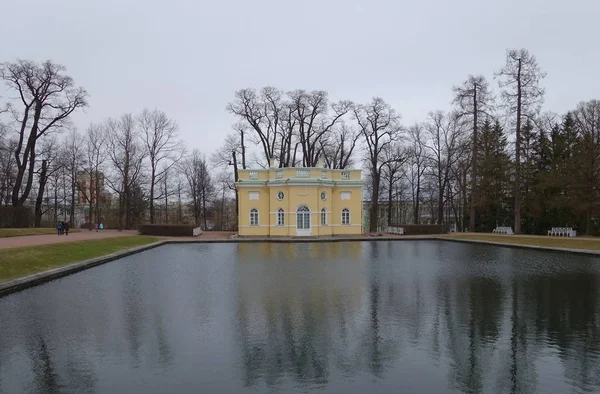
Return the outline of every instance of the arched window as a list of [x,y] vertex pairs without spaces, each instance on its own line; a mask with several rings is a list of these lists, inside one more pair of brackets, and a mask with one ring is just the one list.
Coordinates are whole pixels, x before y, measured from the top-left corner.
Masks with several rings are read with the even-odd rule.
[[306,205],[302,205],[297,209],[296,220],[296,228],[300,230],[310,230],[311,228],[311,215],[310,210]]
[[253,226],[258,226],[259,224],[259,214],[257,209],[254,208],[250,210],[250,225]]
[[342,225],[349,225],[350,223],[350,213],[349,209],[345,208],[342,211]]
[[327,224],[327,217],[326,210],[327,209],[323,208],[321,210],[321,226],[326,226]]
[[285,222],[285,213],[283,209],[281,208],[279,208],[277,212],[277,225],[280,226],[284,226]]

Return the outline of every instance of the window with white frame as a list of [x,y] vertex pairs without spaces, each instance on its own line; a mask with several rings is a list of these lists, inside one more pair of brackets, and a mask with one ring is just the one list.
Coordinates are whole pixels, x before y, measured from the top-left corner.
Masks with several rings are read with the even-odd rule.
[[280,226],[284,226],[285,222],[285,213],[283,209],[281,208],[279,208],[277,212],[277,225]]
[[321,224],[322,226],[326,226],[327,224],[327,215],[326,210],[327,209],[323,208],[321,210]]
[[258,226],[259,224],[259,214],[257,209],[254,208],[250,210],[250,225],[253,226]]
[[349,225],[350,223],[350,212],[348,208],[344,208],[342,211],[342,225]]

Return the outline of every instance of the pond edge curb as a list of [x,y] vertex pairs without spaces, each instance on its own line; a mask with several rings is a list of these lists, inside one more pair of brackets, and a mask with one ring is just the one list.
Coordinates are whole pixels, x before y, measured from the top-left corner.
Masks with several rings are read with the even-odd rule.
[[527,249],[542,251],[570,253],[600,257],[600,250],[593,250],[553,247],[518,244],[480,240],[451,238],[436,236],[427,236],[415,238],[387,237],[376,237],[339,238],[327,239],[293,238],[270,239],[266,238],[244,238],[213,240],[199,240],[186,241],[174,239],[161,240],[149,244],[127,249],[106,255],[73,263],[34,274],[0,283],[0,297],[48,282],[81,271],[116,260],[120,258],[135,254],[164,245],[173,244],[243,243],[263,242],[272,243],[302,243],[315,242],[388,241],[447,241],[451,242],[485,244],[494,246]]
[[474,243],[491,245],[501,247],[517,248],[551,252],[558,252],[576,254],[600,257],[600,250],[582,249],[571,248],[555,247],[536,245],[529,245],[501,242],[489,241],[485,240],[465,239],[438,237],[437,240],[464,243]]
[[149,250],[168,243],[168,241],[162,240],[153,243],[131,248],[106,255],[73,263],[63,266],[40,272],[30,275],[7,281],[0,284],[0,297],[51,281],[84,270],[124,257],[144,251]]

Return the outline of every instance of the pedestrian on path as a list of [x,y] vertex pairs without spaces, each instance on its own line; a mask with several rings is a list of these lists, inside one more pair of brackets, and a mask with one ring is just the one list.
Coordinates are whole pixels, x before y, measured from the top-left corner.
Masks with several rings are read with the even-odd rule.
[[64,227],[65,235],[69,236],[68,235],[69,231],[69,224],[68,222],[64,222],[63,229]]
[[56,226],[57,230],[57,235],[61,235],[63,231],[63,227],[62,222],[58,222]]
[[99,228],[101,231],[105,228],[104,227],[103,223],[100,223]]

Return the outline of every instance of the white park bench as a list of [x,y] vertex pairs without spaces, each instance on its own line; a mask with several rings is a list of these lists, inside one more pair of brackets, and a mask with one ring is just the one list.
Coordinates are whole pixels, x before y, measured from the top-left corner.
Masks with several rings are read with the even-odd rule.
[[496,234],[513,235],[514,233],[511,227],[497,227],[492,231],[495,235]]
[[389,226],[387,232],[391,234],[400,235],[404,235],[404,229],[403,227],[399,227]]
[[548,236],[557,236],[562,237],[560,236],[569,237],[576,237],[576,231],[571,227],[554,227],[550,229],[552,230],[548,230]]

